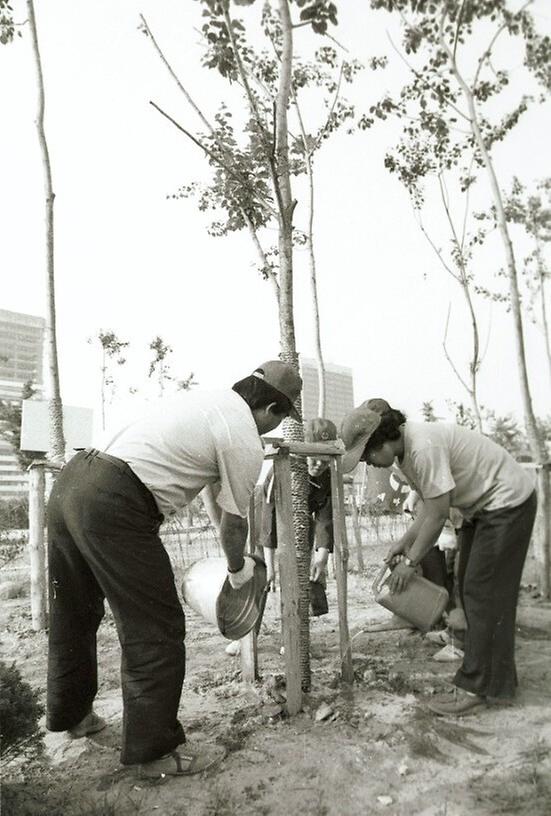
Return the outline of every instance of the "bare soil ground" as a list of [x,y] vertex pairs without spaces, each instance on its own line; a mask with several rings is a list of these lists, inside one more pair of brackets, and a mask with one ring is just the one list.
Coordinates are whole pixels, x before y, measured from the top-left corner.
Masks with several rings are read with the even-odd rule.
[[[152,784],[139,780],[133,770],[121,769],[118,759],[122,716],[119,681],[119,648],[113,620],[108,614],[99,635],[100,687],[96,708],[108,721],[108,729],[89,739],[71,741],[63,734],[46,734],[44,761],[6,766],[3,799],[3,816],[100,816],[138,814],[145,816],[360,816],[383,813],[393,816],[493,816],[497,814],[551,815],[551,606],[523,590],[518,614],[517,649],[520,689],[514,706],[493,708],[456,720],[433,716],[423,705],[431,695],[447,690],[457,663],[441,664],[430,659],[439,648],[414,631],[365,633],[368,623],[389,615],[374,603],[369,589],[382,555],[381,548],[369,547],[367,573],[349,575],[349,615],[356,680],[352,687],[340,684],[335,582],[329,581],[330,614],[311,621],[312,687],[301,714],[290,720],[281,715],[283,660],[280,654],[279,598],[275,595],[268,604],[259,642],[260,682],[249,687],[239,681],[239,659],[224,654],[227,640],[188,609],[188,670],[179,714],[191,742],[222,742],[228,753],[222,765],[200,776],[171,779]],[[16,663],[28,682],[45,693],[46,635],[31,630],[28,597],[3,602],[1,658]],[[332,708],[329,718],[316,722],[315,713],[323,702]]]

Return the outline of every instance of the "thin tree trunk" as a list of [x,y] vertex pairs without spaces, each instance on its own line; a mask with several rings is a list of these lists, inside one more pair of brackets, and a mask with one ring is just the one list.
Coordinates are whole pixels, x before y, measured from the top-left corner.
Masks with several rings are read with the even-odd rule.
[[102,344],[102,366],[101,373],[102,371],[101,388],[101,408],[102,426],[102,430],[105,431],[106,424],[105,409],[105,391],[106,369],[106,355],[105,348]]
[[57,349],[54,262],[54,206],[55,194],[53,190],[50,157],[44,127],[45,98],[44,85],[33,0],[27,0],[27,6],[38,89],[38,109],[36,123],[41,151],[44,175],[45,201],[47,278],[46,282],[47,302],[46,335],[46,351],[48,358],[48,392],[50,459],[55,462],[63,462],[65,457],[65,441],[63,427],[63,410],[61,396]]
[[470,381],[470,387],[469,391],[476,420],[479,432],[483,434],[483,426],[477,391],[478,386],[477,377],[480,364],[480,349],[479,334],[476,316],[467,280],[465,276],[462,286],[464,294],[467,304],[471,320],[473,336],[473,346],[472,359],[469,365]]
[[547,315],[545,284],[546,279],[545,274],[545,269],[541,257],[541,251],[538,244],[537,251],[538,270],[540,278],[540,302],[544,339],[550,383],[551,385],[551,345],[548,320]]
[[[528,378],[521,307],[516,263],[499,185],[493,164],[479,127],[475,102],[472,92],[459,71],[454,57],[442,36],[441,42],[449,57],[452,71],[462,90],[468,106],[472,132],[488,176],[497,218],[498,227],[504,246],[509,283],[511,307],[516,345],[517,363],[526,429],[532,455],[536,463],[541,464],[547,461],[547,452],[536,422]],[[542,553],[542,573],[540,577],[540,591],[545,598],[549,597],[551,586],[550,566],[551,548],[551,501],[548,489],[539,491],[539,497],[542,507],[543,517],[546,521],[543,532]]]
[[325,369],[322,350],[319,305],[317,283],[317,273],[313,233],[315,197],[314,192],[313,160],[296,95],[293,90],[292,94],[301,133],[305,158],[305,164],[309,187],[309,199],[307,241],[309,257],[310,282],[313,314],[314,320],[314,340],[315,356],[317,364],[318,382],[318,416],[324,417],[326,410],[326,382]]
[[[292,221],[295,202],[292,197],[288,157],[288,109],[290,96],[293,49],[292,28],[288,0],[278,0],[279,13],[282,30],[282,44],[279,85],[276,101],[276,140],[275,157],[279,211],[279,254],[280,270],[279,277],[280,291],[279,310],[281,359],[291,364],[298,371],[299,367],[296,349],[293,309],[293,290]],[[299,585],[300,643],[301,681],[304,690],[309,690],[311,683],[309,648],[309,580],[310,562],[309,539],[309,522],[307,499],[307,473],[305,460],[296,456],[292,466],[291,478],[295,535]],[[295,441],[303,441],[304,436],[302,424],[287,419],[284,425],[285,438]],[[302,412],[301,399],[297,409]]]
[[461,241],[460,240],[449,208],[446,188],[442,172],[440,172],[438,177],[441,199],[451,231],[457,254],[457,264],[459,268],[459,274],[454,273],[452,269],[445,262],[440,253],[428,236],[430,242],[447,271],[461,286],[467,305],[472,325],[473,347],[471,361],[469,365],[470,387],[461,377],[452,362],[450,357],[446,354],[454,372],[467,391],[470,397],[479,432],[483,432],[482,419],[477,394],[477,377],[480,364],[480,349],[478,325],[470,290],[464,255],[464,241],[469,197],[468,190],[467,194]]

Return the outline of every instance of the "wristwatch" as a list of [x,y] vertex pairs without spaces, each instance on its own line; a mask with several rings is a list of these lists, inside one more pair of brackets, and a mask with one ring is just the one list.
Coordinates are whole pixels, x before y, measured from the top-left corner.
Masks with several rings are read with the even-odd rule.
[[407,566],[409,567],[416,568],[417,566],[418,565],[407,556],[404,559],[403,563]]

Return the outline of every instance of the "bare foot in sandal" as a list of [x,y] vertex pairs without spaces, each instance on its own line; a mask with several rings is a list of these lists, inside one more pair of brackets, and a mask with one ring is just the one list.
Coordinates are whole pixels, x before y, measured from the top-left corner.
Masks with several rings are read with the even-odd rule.
[[92,710],[73,728],[68,730],[69,736],[73,739],[77,739],[85,737],[103,730],[107,724],[105,720]]
[[139,767],[139,774],[141,778],[154,779],[161,779],[168,776],[186,776],[200,773],[212,767],[222,760],[226,754],[225,750],[220,746],[211,746],[191,747],[186,744],[180,746],[174,751],[158,759],[146,763],[142,763]]

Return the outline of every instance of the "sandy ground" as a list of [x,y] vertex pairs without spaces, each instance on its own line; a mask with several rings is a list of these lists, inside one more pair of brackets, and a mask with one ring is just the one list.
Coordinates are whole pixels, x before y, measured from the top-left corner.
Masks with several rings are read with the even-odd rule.
[[[147,784],[131,770],[120,768],[118,757],[122,717],[119,682],[119,648],[112,619],[108,615],[99,633],[100,683],[96,710],[108,720],[108,728],[93,738],[70,742],[64,734],[46,734],[44,763],[14,764],[4,768],[3,815],[96,816],[136,814],[166,816],[310,816],[355,816],[384,813],[393,816],[454,816],[508,814],[551,815],[551,606],[523,591],[519,609],[516,652],[521,687],[514,706],[489,709],[457,720],[433,716],[423,705],[432,695],[446,690],[457,663],[439,664],[430,658],[439,649],[414,631],[365,633],[369,622],[389,615],[372,600],[370,587],[382,553],[370,547],[365,575],[349,575],[349,615],[356,679],[354,686],[341,685],[338,672],[338,630],[334,581],[329,583],[330,614],[311,621],[312,685],[302,713],[291,720],[282,715],[283,673],[277,595],[269,602],[259,640],[260,682],[250,687],[239,681],[239,659],[225,655],[225,639],[188,609],[188,669],[180,712],[190,742],[223,743],[228,753],[222,765],[201,775]],[[47,637],[31,630],[28,597],[4,601],[2,612],[2,659],[16,662],[25,678],[44,693]],[[316,713],[323,702],[332,709],[329,718],[316,722]]]

